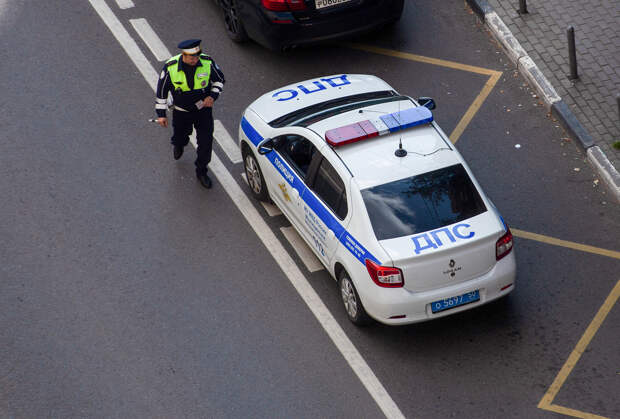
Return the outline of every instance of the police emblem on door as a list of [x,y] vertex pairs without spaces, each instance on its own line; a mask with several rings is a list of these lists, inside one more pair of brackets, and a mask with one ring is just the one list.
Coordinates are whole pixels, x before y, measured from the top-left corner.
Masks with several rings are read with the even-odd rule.
[[282,192],[283,196],[286,201],[291,202],[291,199],[289,195],[285,184],[283,183],[279,184],[278,185]]

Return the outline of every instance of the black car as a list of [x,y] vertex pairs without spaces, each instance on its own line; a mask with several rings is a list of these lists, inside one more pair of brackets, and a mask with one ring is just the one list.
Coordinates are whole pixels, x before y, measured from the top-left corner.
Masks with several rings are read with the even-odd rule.
[[227,32],[232,41],[243,42],[249,38],[269,48],[276,50],[284,50],[289,48],[347,36],[366,31],[395,22],[400,18],[405,0],[217,0],[223,12]]

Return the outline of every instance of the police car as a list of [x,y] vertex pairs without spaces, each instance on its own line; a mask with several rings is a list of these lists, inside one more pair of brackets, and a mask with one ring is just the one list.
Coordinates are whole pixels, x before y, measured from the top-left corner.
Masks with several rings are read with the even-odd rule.
[[239,139],[247,178],[252,194],[259,200],[275,202],[337,282],[344,307],[350,320],[357,324],[367,323],[371,318],[385,324],[396,325],[430,320],[472,308],[507,295],[515,286],[516,266],[511,232],[492,202],[486,197],[461,155],[433,119],[434,101],[430,98],[412,98],[398,93],[384,81],[372,75],[340,74],[294,83],[261,96],[246,109],[240,122]]

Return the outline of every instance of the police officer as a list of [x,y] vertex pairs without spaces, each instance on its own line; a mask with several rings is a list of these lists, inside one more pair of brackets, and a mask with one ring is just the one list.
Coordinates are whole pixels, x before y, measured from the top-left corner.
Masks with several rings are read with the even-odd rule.
[[173,106],[173,134],[171,141],[173,148],[173,156],[176,161],[182,156],[184,148],[189,142],[189,136],[195,126],[197,142],[196,174],[199,181],[205,188],[211,188],[212,183],[207,174],[207,166],[211,159],[214,124],[212,112],[213,103],[219,96],[223,88],[225,81],[223,73],[211,57],[201,52],[200,39],[188,39],[177,44],[182,53],[169,59],[165,64],[158,81],[155,106],[159,125],[166,128],[168,124],[166,111],[168,107],[167,100],[169,92],[172,92]]

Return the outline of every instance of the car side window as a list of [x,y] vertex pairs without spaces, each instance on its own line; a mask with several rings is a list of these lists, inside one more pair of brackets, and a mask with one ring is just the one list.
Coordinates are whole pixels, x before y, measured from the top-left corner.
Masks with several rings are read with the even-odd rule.
[[313,143],[302,136],[296,135],[286,135],[278,137],[277,146],[277,151],[281,153],[283,156],[304,179],[307,177],[312,159],[317,150]]
[[346,196],[346,192],[344,183],[332,165],[324,158],[322,158],[316,173],[312,187],[314,191],[335,214],[342,220],[346,217],[348,210]]

